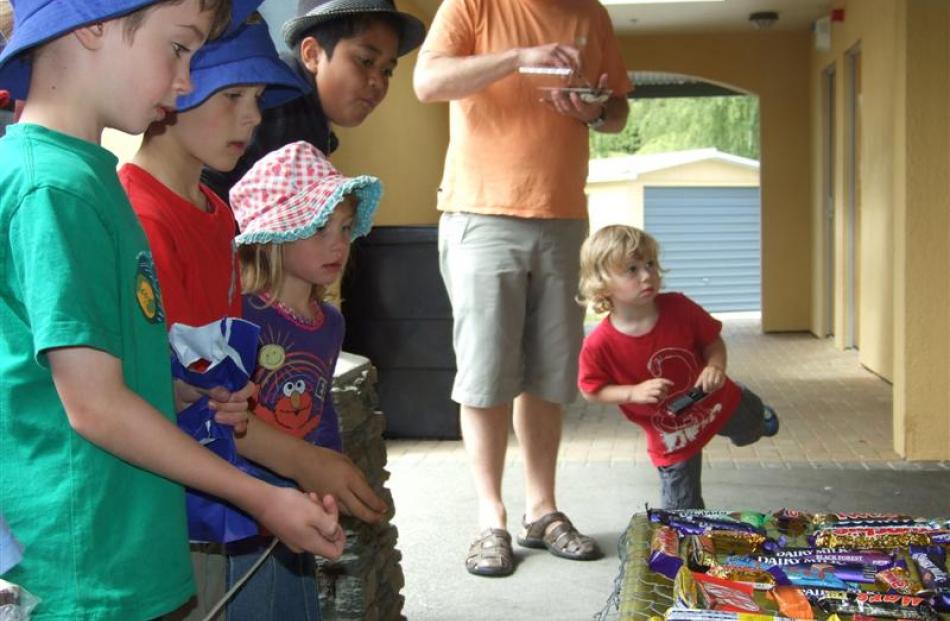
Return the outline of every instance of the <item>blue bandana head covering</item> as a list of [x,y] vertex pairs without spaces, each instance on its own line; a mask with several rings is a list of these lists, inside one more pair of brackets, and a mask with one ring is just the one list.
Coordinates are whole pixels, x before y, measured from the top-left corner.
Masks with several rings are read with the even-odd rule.
[[225,88],[241,85],[266,85],[265,90],[261,99],[261,108],[265,109],[279,105],[309,92],[310,86],[301,80],[279,57],[264,20],[254,13],[242,27],[232,34],[206,44],[194,56],[191,66],[191,76],[193,91],[177,99],[178,112],[186,111],[200,105],[215,93]]

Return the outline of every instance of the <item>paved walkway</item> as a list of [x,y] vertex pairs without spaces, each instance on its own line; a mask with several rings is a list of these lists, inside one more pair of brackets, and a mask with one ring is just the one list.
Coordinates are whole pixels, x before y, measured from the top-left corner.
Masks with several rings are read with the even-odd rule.
[[[806,466],[818,469],[877,469],[950,470],[950,462],[905,462],[893,449],[891,420],[892,386],[860,365],[856,351],[840,351],[828,340],[801,333],[761,334],[759,314],[733,314],[721,316],[725,325],[723,335],[729,350],[729,376],[749,386],[778,411],[782,426],[779,434],[744,448],[734,447],[728,439],[717,437],[704,450],[704,466],[710,468],[739,469],[757,467],[776,469]],[[639,428],[625,420],[615,407],[589,404],[581,400],[568,408],[559,463],[616,463],[649,465],[644,437]],[[390,440],[387,444],[390,463],[430,463],[465,462],[465,453],[460,441]],[[509,464],[521,461],[513,433],[507,457]]]

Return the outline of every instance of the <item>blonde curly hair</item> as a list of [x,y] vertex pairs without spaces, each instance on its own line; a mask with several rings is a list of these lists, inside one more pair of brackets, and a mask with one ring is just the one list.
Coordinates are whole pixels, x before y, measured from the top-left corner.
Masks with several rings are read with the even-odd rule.
[[659,262],[659,245],[655,239],[647,233],[637,228],[626,225],[611,225],[602,228],[589,236],[583,243],[580,253],[580,270],[578,303],[591,306],[596,313],[610,312],[613,307],[609,294],[611,276],[628,268],[631,260],[652,261],[661,277],[664,270]]

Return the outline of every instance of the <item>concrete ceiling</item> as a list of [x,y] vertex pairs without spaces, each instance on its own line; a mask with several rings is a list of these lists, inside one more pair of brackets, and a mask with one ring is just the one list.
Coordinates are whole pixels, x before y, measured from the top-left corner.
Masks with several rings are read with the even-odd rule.
[[[814,19],[829,14],[833,0],[738,0],[655,2],[644,3],[640,0],[635,4],[608,4],[607,8],[616,32],[626,34],[643,34],[683,32],[744,32],[756,30],[748,18],[751,13],[763,11],[776,11],[779,15],[778,21],[772,26],[771,30],[809,30]],[[433,14],[442,0],[414,0],[421,8]]]

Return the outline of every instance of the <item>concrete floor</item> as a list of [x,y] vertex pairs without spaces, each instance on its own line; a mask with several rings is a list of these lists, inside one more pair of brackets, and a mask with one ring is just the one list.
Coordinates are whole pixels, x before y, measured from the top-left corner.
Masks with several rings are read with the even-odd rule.
[[[546,552],[515,547],[518,563],[514,576],[500,579],[477,578],[464,571],[464,556],[477,529],[474,519],[475,500],[463,447],[459,441],[388,441],[389,467],[406,582],[404,614],[410,621],[589,620],[605,606],[620,568],[616,545],[632,514],[658,502],[658,477],[646,458],[642,434],[613,409],[578,403],[568,409],[558,471],[559,504],[579,528],[597,539],[607,556],[595,562],[573,562],[555,558]],[[838,352],[828,341],[801,334],[761,335],[756,314],[725,317],[724,336],[730,351],[730,376],[748,385],[777,408],[782,419],[782,432],[747,449],[736,449],[719,437],[704,450],[704,495],[709,508],[767,510],[788,507],[811,511],[897,511],[926,516],[950,516],[950,463],[906,463],[893,451],[890,424],[891,386],[859,366],[855,352]],[[505,482],[510,530],[516,530],[523,507],[523,480],[519,452],[512,439]]]

